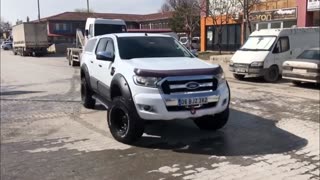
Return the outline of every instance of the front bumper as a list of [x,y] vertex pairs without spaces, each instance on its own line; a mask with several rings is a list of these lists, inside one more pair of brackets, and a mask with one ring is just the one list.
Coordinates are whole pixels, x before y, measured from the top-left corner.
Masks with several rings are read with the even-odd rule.
[[295,73],[289,70],[283,70],[283,71],[282,75],[284,79],[287,79],[295,81],[309,82],[316,83],[320,83],[320,73]]
[[246,64],[232,64],[234,65],[229,65],[229,71],[230,71],[235,74],[249,75],[252,76],[263,76],[265,72],[265,68],[264,70],[263,66],[255,67],[251,67],[250,65]]
[[[226,82],[220,86],[216,91],[208,93],[196,93],[192,94],[192,97],[208,97],[208,101],[211,101],[210,106],[204,106],[195,109],[195,113],[191,113],[191,110],[187,109],[173,109],[175,110],[170,109],[173,105],[177,105],[177,98],[186,98],[191,96],[190,94],[180,95],[166,95],[158,93],[156,94],[138,94],[133,97],[136,107],[138,113],[141,118],[145,120],[165,120],[184,119],[201,117],[207,115],[213,115],[221,112],[225,110],[229,105],[230,98],[229,95],[229,88]],[[142,108],[144,106],[150,106],[152,110],[147,111]]]

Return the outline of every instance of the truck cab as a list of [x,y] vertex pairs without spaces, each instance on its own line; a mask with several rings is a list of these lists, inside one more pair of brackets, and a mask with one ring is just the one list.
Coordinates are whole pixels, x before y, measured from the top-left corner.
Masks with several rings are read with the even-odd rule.
[[234,55],[231,59],[229,66],[230,71],[233,73],[235,78],[241,81],[245,76],[262,77],[268,82],[273,82],[277,81],[282,73],[282,65],[286,60],[296,58],[300,53],[306,49],[319,46],[319,40],[320,28],[316,27],[312,27],[308,28],[295,28],[273,29],[259,30],[252,33],[246,42]]
[[127,30],[126,24],[124,20],[118,19],[110,19],[92,18],[88,18],[86,22],[85,31],[85,36],[86,40],[87,40],[93,37],[102,35],[106,34],[115,33],[119,33],[126,32]]

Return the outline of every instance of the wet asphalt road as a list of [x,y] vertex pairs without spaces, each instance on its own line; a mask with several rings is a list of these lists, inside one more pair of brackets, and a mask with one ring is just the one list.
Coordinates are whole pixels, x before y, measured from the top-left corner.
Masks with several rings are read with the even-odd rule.
[[[106,110],[99,104],[95,110],[88,110],[83,108],[80,103],[79,87],[79,68],[72,68],[68,66],[65,57],[45,57],[39,58],[14,56],[9,52],[1,52],[1,179],[147,179],[280,179],[319,179],[319,89],[313,85],[308,84],[301,87],[294,87],[290,82],[284,81],[274,84],[265,83],[255,79],[251,79],[241,82],[234,80],[227,71],[227,78],[232,89],[231,114],[230,121],[226,127],[216,132],[201,131],[189,120],[174,121],[149,124],[143,137],[135,146],[129,146],[116,142],[111,136],[106,124]],[[226,69],[226,64],[220,64]]]

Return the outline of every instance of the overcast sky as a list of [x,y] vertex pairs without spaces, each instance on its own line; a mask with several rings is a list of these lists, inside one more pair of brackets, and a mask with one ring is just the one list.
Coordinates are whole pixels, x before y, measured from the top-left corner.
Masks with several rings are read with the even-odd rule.
[[[164,0],[90,0],[90,9],[92,9],[96,12],[109,13],[113,13],[144,14],[157,12],[160,8]],[[26,17],[29,16],[31,21],[37,19],[37,0],[1,0],[1,16],[7,21],[15,23],[17,19],[22,19],[20,20],[26,21]],[[40,0],[41,17],[45,17],[53,15],[67,11],[72,11],[77,8],[86,8],[86,0]]]

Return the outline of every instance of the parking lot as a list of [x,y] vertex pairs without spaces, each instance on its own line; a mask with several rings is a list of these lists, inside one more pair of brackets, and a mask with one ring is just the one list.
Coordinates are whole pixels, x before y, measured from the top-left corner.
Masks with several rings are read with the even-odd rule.
[[312,84],[307,84],[297,88],[289,82],[283,80],[275,84],[266,83],[258,79],[251,79],[241,82],[234,79],[227,69],[227,64],[221,62],[226,74],[232,93],[230,120],[225,128],[216,132],[201,131],[189,120],[184,120],[149,124],[142,139],[133,146],[121,144],[113,139],[107,126],[106,111],[103,106],[96,106],[95,110],[84,109],[80,103],[80,86],[79,67],[69,67],[65,57],[43,57],[39,58],[14,56],[10,51],[1,51],[1,179],[139,179],[262,179],[319,179],[319,112],[319,88]]

